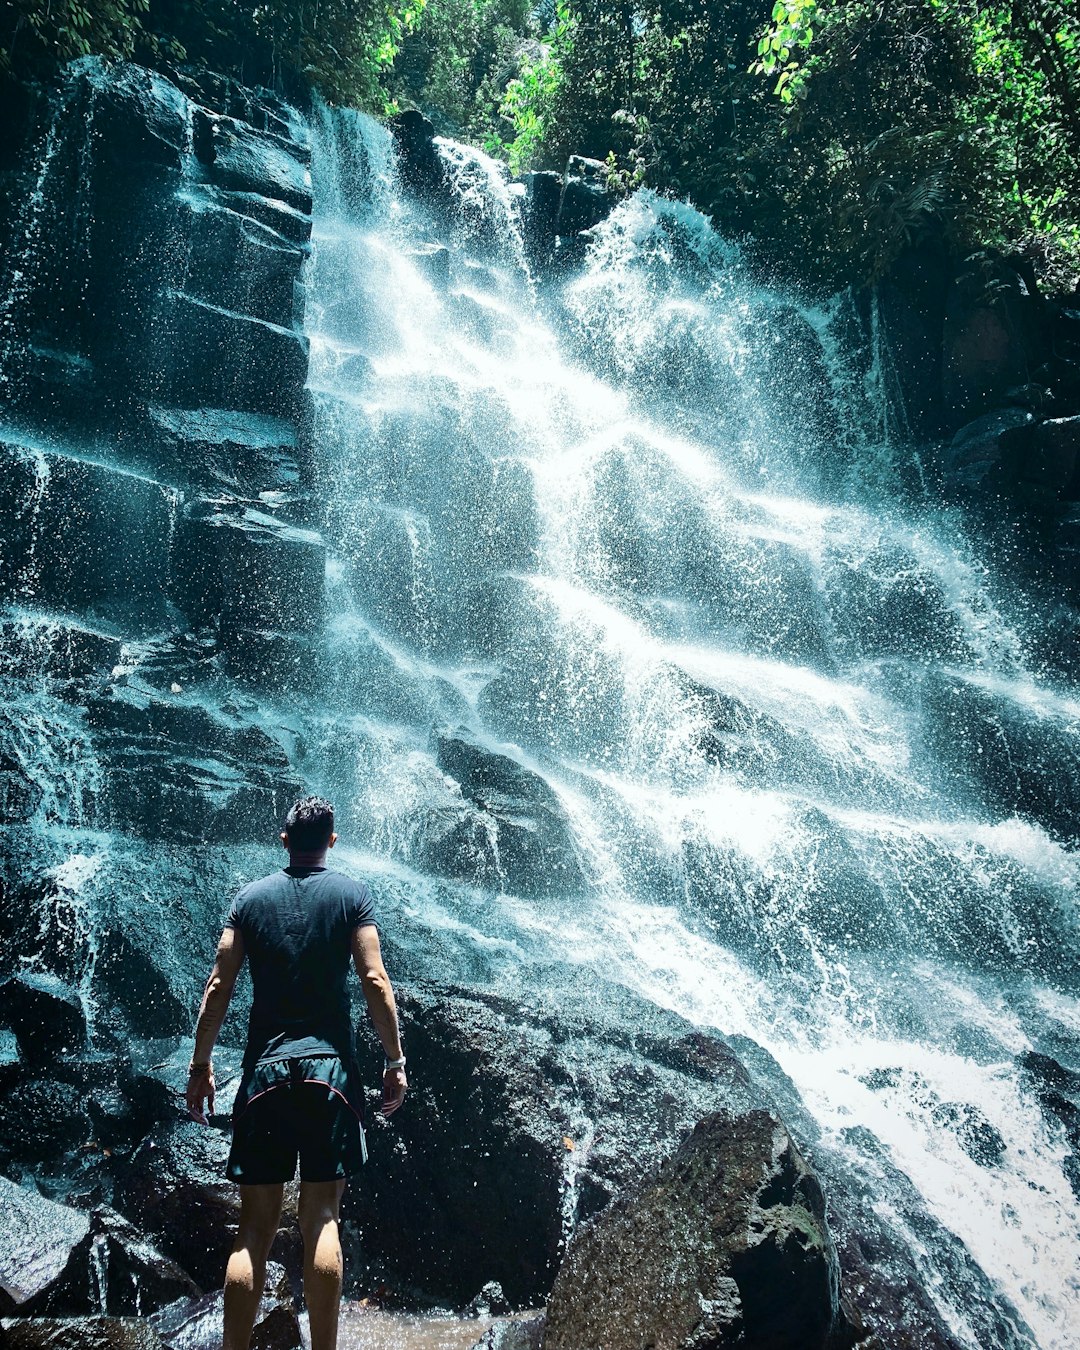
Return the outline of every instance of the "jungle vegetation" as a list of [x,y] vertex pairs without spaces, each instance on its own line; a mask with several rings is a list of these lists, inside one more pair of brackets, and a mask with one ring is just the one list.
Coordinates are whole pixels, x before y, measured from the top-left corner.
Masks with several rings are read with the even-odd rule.
[[308,78],[326,98],[380,113],[417,105],[445,132],[472,140],[508,160],[514,171],[563,167],[570,152],[605,160],[616,189],[645,185],[694,201],[726,233],[748,239],[764,262],[825,285],[875,277],[906,247],[930,235],[958,251],[989,247],[1023,254],[1051,289],[1072,290],[1080,286],[1080,196],[1072,188],[1080,153],[1080,0],[774,0],[632,0],[177,0],[0,0],[0,63],[10,71],[44,72],[52,64],[90,51],[148,61],[197,61],[261,84]]

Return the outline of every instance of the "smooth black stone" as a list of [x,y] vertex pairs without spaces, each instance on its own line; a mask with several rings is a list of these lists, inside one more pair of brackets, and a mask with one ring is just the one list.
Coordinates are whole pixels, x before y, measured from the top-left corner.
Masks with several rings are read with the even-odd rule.
[[1001,455],[994,484],[1035,509],[1053,510],[1058,504],[1080,500],[1080,415],[1029,423],[1004,430],[999,437]]
[[500,884],[518,894],[543,894],[582,890],[586,884],[585,872],[558,796],[539,775],[508,756],[485,748],[463,728],[436,736],[435,746],[438,765],[459,783],[463,795],[483,814],[464,821],[448,819],[449,831],[433,834],[427,854],[429,860],[451,875],[475,875],[477,865],[487,884]]
[[1045,826],[1053,834],[1064,839],[1080,838],[1080,751],[1077,747],[1076,726],[1065,717],[1052,718],[1027,711],[1020,702],[956,675],[935,671],[927,673],[925,684],[926,727],[929,743],[963,788],[972,783],[982,802],[997,813],[1023,815]]
[[224,489],[251,498],[263,491],[296,493],[300,476],[296,428],[288,420],[257,413],[206,407],[192,409],[153,407],[148,412],[147,436],[154,442],[153,457],[169,480],[207,489]]
[[155,326],[146,360],[137,374],[139,392],[152,401],[185,407],[204,406],[228,407],[291,419],[297,416],[308,367],[308,339],[301,332],[235,312],[174,289],[162,298],[159,322]]
[[221,629],[238,630],[263,627],[277,631],[309,633],[317,630],[322,620],[326,552],[320,535],[237,501],[225,499],[203,499],[193,503],[179,524],[177,553],[172,596],[194,626],[214,621]]
[[310,151],[307,146],[266,131],[258,131],[238,119],[209,115],[201,111],[196,113],[195,138],[196,153],[208,167],[212,182],[226,190],[256,193],[269,199],[281,201],[294,209],[307,214],[311,211]]
[[522,234],[526,255],[532,267],[542,269],[550,264],[554,253],[560,204],[562,197],[562,175],[552,171],[539,171],[525,174],[522,180],[526,188],[522,211]]
[[73,63],[70,68],[85,85],[90,95],[90,114],[100,153],[121,164],[148,163],[174,169],[181,168],[186,150],[188,129],[187,99],[169,80],[145,67],[128,62],[108,63],[96,56]]
[[614,196],[607,187],[607,166],[598,161],[572,156],[564,179],[558,214],[556,229],[560,236],[578,235],[594,227],[609,215],[615,204]]
[[405,184],[421,198],[431,201],[437,200],[445,184],[445,170],[434,143],[434,125],[417,110],[409,109],[388,119],[388,125],[398,145],[400,154],[399,171]]
[[22,1053],[30,1063],[47,1062],[53,1057],[78,1051],[86,1044],[87,1034],[86,1016],[77,991],[55,976],[45,972],[23,971],[0,983],[0,1021],[14,1031]]
[[302,327],[304,295],[300,287],[300,273],[308,249],[284,238],[268,226],[222,206],[211,198],[192,195],[178,204],[189,243],[186,271],[181,288],[193,297],[225,309],[287,328]]
[[963,425],[954,435],[943,454],[942,463],[943,482],[947,491],[959,495],[992,488],[1002,456],[1001,436],[1003,432],[1026,425],[1032,421],[1031,413],[1025,408],[1011,407],[986,413]]
[[289,804],[298,796],[300,787],[282,745],[261,727],[240,725],[209,707],[119,683],[87,702],[87,722],[94,731],[97,754],[107,776],[95,808],[103,823],[157,839],[181,841],[274,838]]

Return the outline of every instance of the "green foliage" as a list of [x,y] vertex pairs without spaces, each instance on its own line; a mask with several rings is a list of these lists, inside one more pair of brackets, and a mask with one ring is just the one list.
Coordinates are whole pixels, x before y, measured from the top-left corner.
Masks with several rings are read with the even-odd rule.
[[528,0],[427,0],[421,21],[402,45],[390,83],[396,98],[421,106],[446,131],[482,142],[492,140],[499,123],[498,111],[508,85],[539,52],[538,29]]
[[573,47],[575,22],[567,0],[557,0],[554,23],[542,42],[536,56],[523,62],[519,76],[507,83],[498,113],[514,134],[508,138],[496,132],[488,140],[488,148],[494,152],[501,150],[506,154],[513,172],[519,173],[540,161],[544,154],[545,145],[552,139],[562,91],[563,71]]
[[813,40],[814,32],[813,26],[818,17],[818,0],[776,0],[772,13],[772,22],[757,42],[757,58],[750,66],[750,74],[779,75],[773,91],[787,104],[806,95],[806,71],[791,55],[795,51],[808,48]]
[[1053,286],[1075,285],[1080,274],[1080,203],[1071,185],[1080,157],[1080,0],[773,0],[697,0],[349,0],[0,0],[0,69],[44,74],[57,63],[88,52],[151,61],[187,58],[254,83],[281,85],[306,77],[329,99],[380,112],[405,104],[422,107],[440,127],[508,159],[513,170],[562,166],[571,152],[607,161],[612,185],[626,191],[642,183],[691,200],[771,265],[827,286],[880,274],[904,250],[930,236],[966,253],[983,246],[1024,250]]
[[628,187],[640,182],[694,200],[727,234],[746,235],[766,262],[827,285],[878,275],[904,250],[930,236],[964,252],[985,244],[1040,256],[1049,284],[1066,285],[1080,272],[1080,206],[1070,185],[1080,153],[1080,15],[1076,0],[777,0],[767,12],[761,0],[561,0],[558,25],[544,35],[544,50],[508,87],[499,109],[512,132],[488,139],[492,148],[501,143],[515,168],[562,164],[570,151],[610,160],[615,177]]
[[386,105],[385,81],[405,37],[418,24],[425,0],[0,0],[0,66],[17,75],[46,75],[61,62],[87,54],[147,60],[188,59],[249,81],[275,85],[301,76],[310,79],[326,98],[380,111]]
[[18,65],[37,66],[55,61],[64,61],[96,52],[109,56],[128,57],[134,55],[145,39],[144,18],[149,8],[149,0],[1,0],[0,5],[0,67],[10,71]]

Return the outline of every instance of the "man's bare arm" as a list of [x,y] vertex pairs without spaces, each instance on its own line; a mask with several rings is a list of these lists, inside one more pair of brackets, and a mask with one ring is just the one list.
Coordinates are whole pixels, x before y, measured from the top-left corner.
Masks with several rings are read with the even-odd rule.
[[[378,1034],[387,1059],[391,1061],[402,1059],[403,1055],[394,992],[382,959],[378,930],[372,923],[354,929],[352,936],[352,956],[362,987],[369,1014]],[[403,1066],[384,1071],[382,1113],[388,1116],[401,1105],[407,1088],[407,1080]]]
[[211,1055],[226,1014],[245,955],[243,940],[239,929],[226,926],[221,935],[214,964],[206,983],[196,1026],[195,1043],[186,1095],[188,1109],[192,1116],[205,1122],[214,1105],[215,1087],[211,1064]]

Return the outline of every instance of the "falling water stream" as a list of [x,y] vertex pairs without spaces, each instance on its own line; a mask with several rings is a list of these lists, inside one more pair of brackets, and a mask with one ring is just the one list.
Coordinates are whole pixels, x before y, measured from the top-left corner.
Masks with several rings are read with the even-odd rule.
[[[1034,1100],[1017,1057],[1035,1049],[1075,1063],[1080,1020],[1076,935],[1077,857],[1046,802],[1021,816],[996,807],[983,770],[995,754],[1072,743],[1080,732],[1080,693],[1041,677],[1028,654],[1026,605],[981,560],[954,517],[906,492],[907,469],[883,434],[879,374],[843,357],[843,305],[808,310],[761,286],[697,212],[641,191],[620,205],[563,281],[537,287],[525,268],[516,200],[501,170],[477,151],[438,142],[455,211],[436,221],[400,189],[390,136],[366,118],[324,112],[315,132],[315,228],[308,303],[317,472],[331,554],[326,693],[316,748],[346,836],[386,908],[388,930],[416,967],[458,982],[515,988],[552,960],[617,980],[697,1023],[751,1038],[771,1053],[912,1253],[925,1285],[960,1342],[983,1350],[1001,1331],[976,1290],[957,1289],[891,1187],[897,1172],[911,1180],[928,1212],[963,1244],[1017,1324],[1010,1344],[1066,1348],[1080,1328],[1080,1218],[1064,1165],[1069,1146]],[[431,835],[476,813],[435,761],[430,728],[458,727],[546,779],[569,823],[587,884],[518,895],[478,855],[476,881],[431,868]],[[1024,760],[1016,772],[1046,777],[1054,769]]]

